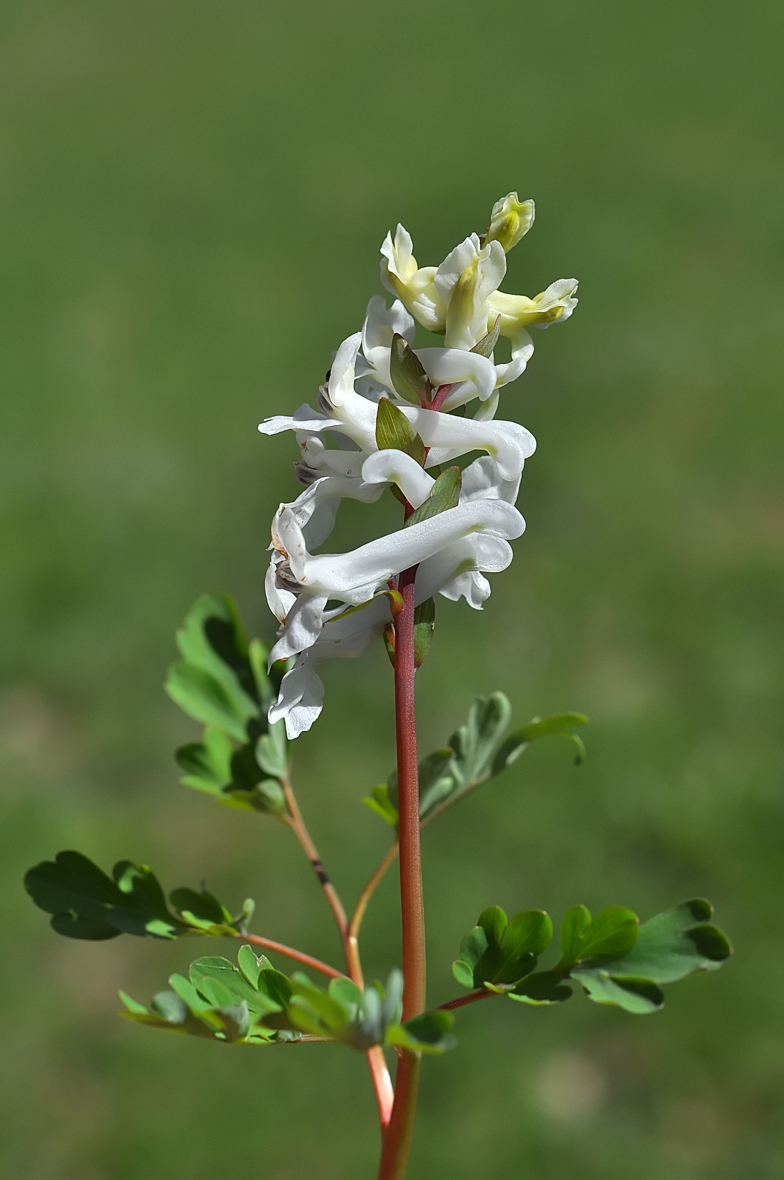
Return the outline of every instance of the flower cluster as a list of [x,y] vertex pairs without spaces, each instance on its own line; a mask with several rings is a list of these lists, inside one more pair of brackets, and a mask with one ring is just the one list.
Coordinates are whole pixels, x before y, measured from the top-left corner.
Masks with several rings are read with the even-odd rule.
[[[258,428],[267,436],[293,429],[301,452],[295,473],[305,489],[294,501],[280,504],[272,524],[271,560],[266,580],[267,601],[281,626],[269,660],[294,659],[269,714],[271,722],[284,718],[290,739],[309,729],[321,711],[324,689],[315,667],[326,658],[358,656],[391,622],[390,596],[402,571],[416,566],[415,601],[421,604],[437,593],[480,610],[491,590],[485,574],[504,570],[513,558],[509,542],[522,534],[525,524],[515,505],[525,460],[536,448],[532,435],[520,424],[495,418],[501,388],[522,374],[534,348],[528,329],[568,319],[575,305],[576,280],[559,280],[534,298],[500,292],[508,252],[533,224],[535,206],[511,193],[493,207],[490,225],[484,235],[471,234],[436,267],[418,267],[410,236],[400,224],[381,246],[381,280],[396,298],[389,308],[380,294],[370,300],[362,330],[343,341],[334,356],[327,382],[318,390],[317,409],[305,404],[291,415],[268,418]],[[390,487],[407,504],[405,526],[346,553],[315,553],[331,533],[341,498],[375,502]],[[444,337],[444,347],[413,348],[416,322]],[[511,341],[511,359],[496,362],[494,352],[500,335]],[[477,452],[480,456],[461,468],[454,461]]]

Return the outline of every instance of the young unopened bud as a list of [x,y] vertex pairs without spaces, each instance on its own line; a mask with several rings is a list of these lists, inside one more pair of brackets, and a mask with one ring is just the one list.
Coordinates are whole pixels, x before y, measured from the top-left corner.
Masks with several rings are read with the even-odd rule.
[[507,253],[516,245],[532,226],[535,214],[534,202],[530,200],[521,203],[516,192],[511,192],[504,198],[496,202],[492,210],[490,225],[485,236],[485,242],[498,241]]

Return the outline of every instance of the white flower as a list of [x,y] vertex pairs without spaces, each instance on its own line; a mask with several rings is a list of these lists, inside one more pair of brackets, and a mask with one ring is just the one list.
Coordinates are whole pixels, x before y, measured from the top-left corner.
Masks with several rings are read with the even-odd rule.
[[[466,502],[430,518],[372,541],[348,553],[330,554],[312,554],[308,551],[302,530],[291,507],[282,504],[272,523],[272,545],[283,560],[274,559],[277,583],[290,591],[299,590],[297,601],[288,612],[284,629],[270,656],[271,661],[287,657],[312,645],[323,626],[325,604],[330,598],[352,605],[364,604],[393,577],[464,538],[479,539],[483,532],[502,540],[511,561],[511,551],[505,541],[521,536],[525,523],[518,511],[504,500]],[[477,547],[476,560],[482,561],[482,545]]]
[[471,350],[488,331],[488,298],[498,288],[506,272],[506,260],[503,248],[499,242],[491,242],[482,248],[477,234],[472,234],[451,252],[439,267],[434,278],[434,284],[446,308],[445,325],[445,342],[446,346]]
[[[474,233],[451,252],[438,268],[430,267],[420,268],[414,258],[411,236],[398,224],[394,241],[389,233],[382,246],[382,280],[421,324],[433,332],[445,332],[448,347],[470,349],[493,328],[500,314],[500,334],[511,341],[512,360],[496,366],[497,385],[508,384],[522,374],[533,351],[533,341],[525,328],[532,326],[544,326],[567,319],[576,305],[577,280],[571,279],[558,280],[534,298],[511,295],[497,290],[506,271],[505,253],[520,241],[534,222],[533,201],[520,202],[514,191],[493,206],[490,226],[483,240]],[[450,408],[463,403],[454,400]]]
[[[322,709],[324,687],[315,669],[325,658],[357,656],[393,620],[388,596],[403,571],[415,568],[414,597],[419,604],[437,593],[480,610],[491,591],[486,574],[504,570],[513,558],[509,542],[522,534],[525,524],[515,505],[525,460],[535,451],[534,437],[518,423],[495,419],[500,389],[522,373],[534,348],[528,329],[567,319],[575,306],[576,280],[559,280],[533,299],[499,291],[506,269],[506,254],[534,223],[534,205],[511,193],[494,205],[486,235],[472,234],[449,253],[439,267],[418,267],[409,233],[401,226],[382,245],[382,280],[396,297],[389,308],[381,295],[370,299],[362,330],[343,341],[334,356],[326,383],[320,387],[316,408],[306,403],[291,415],[267,418],[258,429],[269,435],[292,429],[301,453],[295,471],[304,488],[292,502],[281,504],[273,521],[270,565],[266,577],[266,600],[281,625],[269,661],[296,658],[269,713],[271,721],[283,718],[291,738],[309,728]],[[435,488],[434,469],[477,451],[484,453],[464,467],[458,504],[343,553],[316,553],[331,532],[343,497],[370,504],[392,486],[414,510],[424,505]],[[402,337],[418,358],[430,384],[422,388],[423,406],[412,404],[396,391],[390,370],[395,335]],[[511,341],[511,360],[496,362],[485,336],[496,331]],[[414,348],[416,321],[444,337],[444,347]],[[384,408],[382,440],[393,437],[410,451],[377,447],[376,426],[381,404]],[[478,398],[473,416],[452,416],[451,412]],[[402,414],[422,443],[411,445],[398,415]],[[389,404],[393,402],[398,426],[390,425]]]
[[[299,655],[294,665],[283,677],[278,698],[269,711],[270,722],[284,719],[289,740],[309,729],[323,710],[324,685],[315,669],[327,658],[357,658],[392,620],[388,599],[384,596],[376,599],[359,611],[346,615],[339,611],[331,612],[335,618],[326,621],[314,642]],[[458,598],[461,581],[470,578],[472,569],[478,560],[487,572],[498,572],[506,567],[511,559],[511,549],[501,537],[474,534],[463,538],[420,564],[416,575],[415,600],[417,605],[440,591],[450,598]],[[481,583],[488,584],[481,574],[474,574],[481,582],[466,584],[474,592],[469,604],[481,609],[483,599]]]
[[381,277],[384,284],[391,292],[399,297],[414,317],[425,327],[434,332],[442,332],[445,326],[446,310],[434,283],[436,267],[419,268],[413,254],[412,236],[398,223],[394,240],[389,232],[381,248]]

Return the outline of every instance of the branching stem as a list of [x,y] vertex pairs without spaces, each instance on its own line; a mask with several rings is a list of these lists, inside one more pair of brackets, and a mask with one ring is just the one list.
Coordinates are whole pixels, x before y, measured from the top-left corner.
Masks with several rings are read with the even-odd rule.
[[243,934],[238,932],[237,937],[244,941],[282,955],[297,961],[332,978],[346,978],[345,973],[336,969],[314,957],[278,942],[261,936],[248,933]]
[[[349,977],[361,988],[365,987],[356,933],[351,931],[344,908],[338,893],[331,881],[305,824],[290,780],[284,779],[283,786],[288,814],[286,821],[296,836],[321,887],[336,923],[341,940]],[[394,1098],[394,1091],[382,1048],[376,1045],[365,1052],[377,1101],[382,1136],[386,1131],[390,1120]],[[343,974],[338,972],[331,972],[337,977]]]

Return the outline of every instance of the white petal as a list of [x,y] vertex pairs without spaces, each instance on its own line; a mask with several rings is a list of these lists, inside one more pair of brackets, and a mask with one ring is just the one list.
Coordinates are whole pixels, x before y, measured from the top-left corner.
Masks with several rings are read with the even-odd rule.
[[512,480],[504,480],[499,471],[498,466],[490,456],[482,456],[467,466],[462,472],[461,502],[479,499],[501,499],[514,504],[519,491],[520,479]]
[[466,381],[472,382],[476,390],[474,395],[484,400],[491,396],[496,386],[496,370],[491,360],[479,354],[454,348],[427,348],[417,350],[417,354],[433,384],[438,386]]
[[462,573],[440,589],[441,595],[453,601],[458,601],[461,597],[465,598],[469,606],[477,610],[482,609],[484,603],[491,594],[491,586],[487,579],[477,571]]
[[[517,423],[498,420],[489,422],[453,417],[433,411],[406,406],[401,408],[428,447],[434,448],[428,455],[426,466],[431,467],[470,450],[484,450],[495,457],[503,479],[516,479],[522,470],[524,460],[534,453],[536,443],[531,433]],[[442,448],[448,450],[448,456],[440,452]]]
[[[406,568],[417,564],[464,536],[489,532],[511,539],[521,535],[525,527],[523,519],[514,507],[502,501],[475,501],[459,505],[427,520],[384,536],[345,554],[321,554],[307,557],[302,564],[302,577],[292,558],[291,568],[300,583],[308,587],[311,593],[323,593],[350,603],[364,602],[373,590]],[[293,530],[287,525],[287,538],[292,539]]]
[[277,415],[264,420],[258,427],[259,432],[268,435],[273,435],[288,430],[318,432],[328,429],[334,425],[331,419],[313,409],[309,404],[305,403],[291,416]]
[[324,622],[324,609],[327,599],[327,594],[313,595],[300,594],[288,614],[280,637],[272,648],[269,655],[269,666],[281,659],[286,659],[311,647],[323,630]]
[[265,577],[265,593],[268,606],[279,622],[283,623],[296,600],[296,594],[284,588],[280,588],[277,583],[277,554],[273,554],[273,557],[268,567]]
[[392,339],[395,333],[402,335],[409,344],[413,343],[415,332],[415,322],[400,300],[396,299],[388,310],[383,296],[374,296],[369,302],[362,332],[362,347],[364,355],[377,373],[380,381],[386,385],[390,384],[389,368]]
[[397,449],[388,449],[377,452],[366,459],[362,468],[362,479],[370,484],[383,484],[394,483],[399,487],[411,505],[416,509],[429,497],[434,481],[412,457]]

